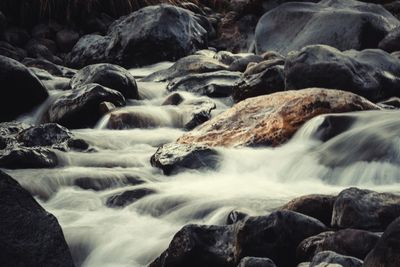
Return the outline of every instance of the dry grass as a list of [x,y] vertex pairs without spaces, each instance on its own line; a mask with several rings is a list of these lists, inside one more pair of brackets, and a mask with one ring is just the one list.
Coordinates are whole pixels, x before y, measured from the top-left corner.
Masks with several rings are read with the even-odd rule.
[[203,5],[218,9],[223,7],[223,3],[227,0],[0,0],[0,10],[7,15],[15,19],[19,23],[27,25],[43,20],[54,19],[63,22],[75,22],[79,23],[79,20],[86,17],[91,14],[103,12],[115,18],[122,16],[146,6],[162,3],[170,3],[178,6],[184,2],[191,2],[201,6]]

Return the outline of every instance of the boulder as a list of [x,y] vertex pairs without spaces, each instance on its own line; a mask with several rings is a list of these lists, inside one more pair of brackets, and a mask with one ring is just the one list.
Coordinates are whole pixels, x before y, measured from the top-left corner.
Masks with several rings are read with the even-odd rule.
[[93,127],[102,116],[99,106],[102,102],[110,102],[119,107],[125,105],[125,99],[122,94],[114,90],[109,89],[97,84],[88,84],[75,89],[75,90],[66,92],[58,98],[50,105],[43,118],[44,122],[49,122],[56,123],[69,128],[78,128]]
[[58,47],[60,51],[65,53],[70,52],[75,45],[79,40],[79,35],[76,31],[69,29],[64,29],[59,31],[58,31],[56,35],[56,42]]
[[233,249],[232,245],[233,241],[233,226],[213,226],[187,225],[182,228],[173,238],[167,250],[161,254],[161,256],[151,263],[148,267],[182,267],[186,266],[197,267],[211,266],[216,267],[234,267],[233,256]]
[[361,267],[363,266],[363,262],[357,258],[346,256],[341,255],[331,251],[323,251],[314,256],[314,257],[310,264],[310,267]]
[[331,222],[333,207],[334,203],[336,199],[336,196],[328,195],[322,195],[315,194],[309,195],[299,197],[292,200],[279,209],[294,211],[317,219],[324,223],[324,224],[329,226]]
[[374,248],[380,237],[379,235],[365,230],[349,229],[346,229],[335,232],[325,232],[315,236],[307,238],[301,242],[297,248],[297,259],[300,261],[311,261],[316,254],[323,251],[332,251],[342,255],[354,257],[360,259],[364,259],[370,251]]
[[32,266],[51,267],[55,266],[62,267],[73,267],[74,265],[68,246],[66,243],[62,230],[56,218],[51,214],[47,212],[35,201],[33,197],[14,180],[4,172],[0,171],[0,211],[2,215],[0,231],[1,238],[0,243],[0,259],[2,266]]
[[2,41],[0,41],[0,55],[3,56],[10,58],[11,58],[18,61],[22,61],[27,55],[26,51],[20,48],[14,46],[6,42]]
[[273,261],[267,258],[248,257],[244,257],[239,263],[237,267],[276,267],[276,266]]
[[138,176],[133,175],[131,176],[127,176],[120,179],[116,179],[112,177],[98,177],[94,176],[86,177],[79,177],[74,180],[73,185],[85,190],[101,191],[124,186],[133,185],[139,185],[145,182]]
[[400,196],[389,193],[380,193],[368,190],[363,190],[356,188],[351,188],[343,190],[338,196],[333,207],[332,223],[331,221],[332,227],[343,228],[350,228],[363,229],[373,231],[384,231],[388,225],[398,217],[400,216]]
[[206,18],[185,9],[165,4],[161,5],[149,6],[141,9],[119,20],[111,25],[108,32],[112,39],[107,52],[109,59],[112,62],[126,67],[141,66],[164,61],[175,61],[180,58],[193,53],[197,50],[202,49],[207,47],[207,31],[211,28]]
[[129,205],[142,198],[152,194],[156,193],[156,191],[151,189],[143,188],[139,188],[141,189],[137,189],[125,191],[111,196],[107,198],[106,203],[107,207],[124,207]]
[[219,162],[219,156],[218,152],[213,149],[206,146],[185,144],[184,145],[180,144],[170,143],[172,144],[166,144],[157,149],[156,153],[151,157],[151,166],[159,168],[167,175],[174,174],[186,169],[193,169],[208,168],[213,169],[217,167]]
[[231,71],[235,71],[244,72],[247,68],[247,66],[251,63],[258,63],[263,61],[263,59],[261,56],[252,54],[249,54],[249,55],[239,58],[233,61],[229,66],[229,70]]
[[393,29],[400,24],[398,20],[380,5],[364,3],[352,0],[323,0],[318,3],[302,2],[285,3],[270,11],[261,17],[257,25],[255,33],[255,44],[257,54],[261,54],[267,51],[277,51],[283,54],[287,54],[291,51],[299,50],[307,45],[322,44],[331,46],[343,51],[353,49],[360,50],[368,48],[376,48],[381,40]]
[[393,267],[400,266],[400,218],[398,218],[390,224],[385,231],[375,247],[367,256],[364,261],[364,267]]
[[139,98],[137,85],[134,77],[125,69],[119,66],[110,64],[106,64],[96,64],[87,66],[77,72],[72,78],[70,84],[73,89],[78,88],[83,85],[94,83],[99,84],[105,87],[110,88],[119,92],[127,99],[137,99]]
[[24,29],[16,27],[8,27],[3,33],[3,40],[7,42],[14,46],[20,47],[24,47],[29,40],[30,40],[30,36],[28,32]]
[[386,51],[390,53],[393,52],[400,51],[400,43],[399,45],[400,39],[400,27],[397,27],[386,35],[386,37],[380,42],[378,47],[381,49]]
[[32,68],[32,67],[47,71],[49,73],[52,75],[59,77],[71,78],[78,72],[74,69],[72,69],[59,65],[55,64],[47,60],[43,59],[42,59],[25,58],[22,63],[26,66]]
[[10,121],[23,114],[29,112],[34,108],[42,103],[47,99],[48,95],[46,88],[34,74],[22,64],[10,58],[0,56],[0,81],[1,87],[0,114],[0,121]]
[[277,266],[293,266],[296,262],[296,248],[299,243],[306,238],[320,233],[326,231],[326,226],[318,220],[299,213],[288,211],[276,211],[267,216],[253,217],[249,217],[243,221],[236,224],[235,234],[235,258],[237,262],[244,257],[248,256],[257,257],[264,257],[269,258],[275,262]]
[[17,147],[6,148],[5,150],[0,151],[0,167],[10,169],[20,169],[43,168],[55,168],[58,164],[58,159],[56,153],[52,149],[40,147]]
[[374,109],[380,109],[376,105],[361,97],[350,93],[341,91],[316,88],[311,88],[305,90],[281,92],[268,95],[247,99],[237,104],[230,109],[218,115],[209,121],[201,125],[194,131],[186,134],[178,139],[178,143],[185,144],[199,143],[211,146],[224,146],[228,147],[245,145],[250,146],[277,146],[282,144],[289,140],[296,131],[308,120],[318,115],[326,113],[336,113]]
[[400,63],[396,58],[385,52],[380,50],[370,50],[358,51],[352,50],[343,52],[331,47],[320,45],[304,47],[301,51],[293,53],[287,58],[285,66],[286,86],[287,90],[308,88],[309,87],[320,87],[344,90],[363,96],[373,101],[377,101],[386,99],[392,96],[399,96],[400,92],[396,89],[400,86]]
[[234,85],[240,78],[241,72],[219,71],[215,72],[206,73],[200,74],[192,74],[179,78],[174,79],[168,84],[167,89],[169,92],[176,91],[185,91],[201,95],[205,95],[211,97],[227,97],[232,94]]
[[49,48],[42,44],[34,41],[31,42],[30,41],[26,47],[27,55],[32,58],[43,59],[51,62],[57,64],[62,64],[62,60],[51,52]]

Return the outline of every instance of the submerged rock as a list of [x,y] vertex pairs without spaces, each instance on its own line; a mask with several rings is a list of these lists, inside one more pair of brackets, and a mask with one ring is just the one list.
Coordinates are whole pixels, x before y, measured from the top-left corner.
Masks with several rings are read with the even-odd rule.
[[0,82],[1,86],[0,109],[0,122],[12,120],[21,115],[30,111],[34,108],[42,103],[47,99],[48,95],[46,88],[34,74],[30,70],[20,63],[10,58],[0,56]]
[[343,52],[328,46],[316,45],[303,48],[301,51],[290,54],[286,61],[285,67],[286,89],[300,89],[312,87],[320,87],[344,90],[363,96],[373,101],[377,101],[386,99],[392,96],[399,96],[400,92],[398,89],[400,85],[400,63],[396,58],[385,52],[380,50],[370,50],[358,51],[352,50]]
[[237,104],[227,111],[220,114],[197,128],[196,130],[186,134],[178,139],[178,143],[187,144],[198,143],[213,146],[241,146],[245,145],[250,146],[277,146],[282,144],[289,140],[296,131],[308,120],[318,115],[326,113],[335,113],[366,110],[373,109],[379,109],[379,107],[359,96],[346,92],[341,91],[316,88],[302,90],[281,92],[265,96],[247,99]]
[[124,207],[131,204],[140,199],[149,195],[156,193],[156,191],[151,189],[143,188],[138,189],[130,190],[110,196],[106,201],[106,205],[109,207]]
[[380,5],[368,4],[352,0],[323,0],[318,3],[300,2],[286,3],[268,12],[260,19],[256,28],[255,36],[256,50],[259,55],[267,51],[277,51],[281,53],[286,54],[294,50],[298,50],[308,45],[319,44],[323,44],[335,47],[340,50],[376,48],[381,40],[386,36],[386,34],[400,24],[398,20]]
[[159,168],[163,170],[164,174],[168,175],[173,174],[185,169],[193,169],[208,168],[213,169],[217,167],[219,162],[219,156],[218,152],[213,149],[206,146],[198,145],[182,144],[178,144],[172,143],[161,146],[151,158],[151,166]]
[[35,201],[33,197],[14,180],[8,175],[0,170],[0,210],[2,218],[0,221],[0,232],[1,238],[0,245],[1,249],[0,254],[1,264],[4,266],[31,266],[52,267],[56,266],[61,267],[73,267],[74,265],[68,246],[66,243],[62,230],[56,218],[51,214],[47,212]]

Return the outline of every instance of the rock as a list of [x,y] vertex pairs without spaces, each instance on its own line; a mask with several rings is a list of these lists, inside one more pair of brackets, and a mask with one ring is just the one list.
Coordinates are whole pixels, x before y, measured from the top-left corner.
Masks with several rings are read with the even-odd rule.
[[362,267],[364,263],[360,260],[356,258],[352,257],[344,256],[331,251],[324,251],[319,253],[313,258],[313,259],[310,264],[310,267],[325,267],[323,266],[330,267]]
[[400,109],[400,98],[396,97],[392,97],[392,98],[387,99],[378,103],[379,106],[384,107],[388,109]]
[[58,164],[58,160],[57,156],[53,150],[47,148],[37,147],[30,148],[26,147],[15,147],[9,148],[0,152],[0,167],[10,169],[19,169],[42,168],[55,168]]
[[114,110],[117,108],[113,103],[109,102],[102,102],[99,107],[101,114],[105,115]]
[[51,146],[65,142],[67,140],[72,138],[72,133],[67,129],[57,124],[52,123],[50,124],[45,124],[37,126],[34,126],[20,132],[17,136],[17,140],[22,144],[28,147],[43,146]]
[[118,180],[115,179],[106,177],[106,178],[100,177],[102,178],[96,177],[80,177],[74,180],[74,185],[80,188],[87,190],[101,191],[113,188],[130,185],[138,185],[143,183],[143,181],[140,177],[136,176],[128,176]]
[[93,65],[90,65],[78,71],[72,78],[70,83],[72,88],[74,89],[86,84],[95,83],[102,85],[102,86],[110,88],[119,92],[126,98],[131,99],[137,99],[139,98],[137,85],[134,77],[125,69],[116,65],[108,64],[97,64]]
[[[255,44],[257,54],[261,54],[267,51],[275,51],[286,54],[294,50],[299,50],[307,45],[322,44],[334,47],[342,51],[351,49],[362,50],[368,48],[376,48],[381,40],[393,29],[400,24],[398,20],[380,5],[362,3],[357,1],[341,0],[323,0],[318,3],[304,3],[296,2],[283,4],[265,14],[258,22],[255,33]],[[352,24],[352,28],[347,26]]]
[[27,31],[21,28],[14,27],[10,27],[5,30],[3,34],[3,40],[7,42],[14,46],[21,47],[25,46],[25,44],[29,41],[30,37]]
[[239,102],[248,98],[269,94],[285,90],[285,84],[284,71],[282,66],[273,66],[259,73],[241,78],[234,87],[232,96],[235,102]]
[[308,195],[299,197],[292,200],[279,209],[294,211],[318,219],[326,225],[330,226],[332,216],[333,206],[337,196],[327,195],[321,195],[316,194],[312,195]]
[[70,52],[75,45],[78,41],[79,39],[79,35],[76,31],[69,29],[64,29],[56,33],[56,42],[58,47],[60,51],[65,53]]
[[400,266],[400,231],[400,218],[398,218],[390,224],[387,228],[378,242],[376,246],[367,256],[364,261],[364,267],[378,267],[382,266],[389,267],[393,267]]
[[301,242],[297,248],[297,259],[300,261],[310,261],[318,253],[324,251],[332,251],[342,255],[354,257],[360,259],[364,259],[370,251],[374,248],[380,237],[377,234],[363,230],[351,229],[346,229],[335,232],[325,232],[315,236],[307,238]]
[[59,77],[71,78],[78,72],[74,69],[72,69],[59,65],[55,64],[47,60],[43,59],[42,59],[25,58],[23,62],[24,65],[28,67],[33,67],[45,70],[51,74],[52,75]]
[[264,60],[263,59],[261,56],[251,54],[249,55],[235,60],[230,64],[229,69],[231,71],[235,71],[244,72],[249,64],[255,62],[253,63],[258,63]]
[[18,61],[22,61],[27,55],[26,51],[20,48],[15,47],[8,43],[3,41],[0,41],[0,55],[3,56],[10,58],[11,58]]
[[260,73],[269,68],[276,66],[284,65],[285,63],[285,59],[278,57],[273,57],[264,60],[258,63],[250,64],[247,67],[244,73],[245,78],[247,76],[248,76]]
[[267,216],[254,217],[250,217],[236,225],[235,248],[235,258],[237,262],[244,257],[248,256],[269,258],[275,262],[279,266],[293,266],[296,262],[295,254],[297,245],[306,238],[320,233],[326,230],[326,226],[318,220],[295,212],[287,211],[276,211]]
[[392,52],[399,51],[400,49],[400,44],[399,46],[400,38],[400,27],[397,27],[386,35],[386,37],[379,43],[378,47],[381,49],[386,51],[390,53]]
[[58,53],[57,45],[56,44],[53,40],[42,38],[34,38],[30,40],[25,47],[26,50],[27,48],[28,47],[33,45],[37,45],[37,44],[45,46],[49,51],[51,53],[54,55],[54,54]]
[[388,225],[398,217],[400,216],[400,196],[389,193],[379,193],[368,190],[363,190],[356,188],[350,188],[342,191],[338,196],[334,205],[331,226],[339,228],[350,228],[363,229],[373,231],[384,231]]
[[55,33],[52,28],[48,25],[44,24],[37,24],[31,31],[31,33],[32,37],[37,38],[54,39],[55,35]]
[[228,224],[228,225],[237,223],[237,222],[245,220],[249,215],[243,212],[234,210],[229,213],[227,217],[226,224]]
[[129,205],[142,198],[155,193],[157,192],[151,189],[142,188],[140,189],[136,189],[122,192],[122,193],[117,194],[113,195],[106,200],[106,205],[109,207],[124,207]]
[[217,267],[229,267],[233,266],[233,249],[232,245],[233,239],[233,226],[211,226],[187,225],[182,228],[173,238],[167,250],[161,254],[161,256],[151,263],[148,267],[181,267],[185,266],[198,267],[210,266]]
[[26,50],[29,57],[34,58],[43,59],[47,60],[56,64],[62,64],[62,60],[59,58],[53,55],[53,54],[45,45],[35,42],[31,42],[26,46]]
[[163,105],[173,105],[177,106],[178,105],[184,101],[184,98],[178,93],[172,93],[166,98],[162,104]]
[[358,51],[352,50],[343,52],[328,46],[315,45],[306,47],[299,52],[293,53],[287,58],[285,66],[286,82],[286,90],[307,88],[316,86],[320,87],[344,90],[363,96],[373,101],[379,101],[394,96],[400,95],[397,89],[400,84],[400,64],[398,60],[385,52],[380,50],[370,50]]
[[261,96],[245,100],[237,104],[230,109],[218,115],[209,121],[198,127],[195,132],[191,132],[184,135],[178,139],[178,143],[185,144],[199,143],[211,146],[224,146],[228,147],[245,145],[250,146],[277,146],[284,143],[307,121],[313,117],[326,113],[335,113],[355,111],[359,110],[380,109],[375,105],[359,96],[347,92],[315,88],[311,88],[306,90],[281,92],[265,96]]
[[240,72],[220,71],[208,73],[198,74],[192,74],[179,78],[173,80],[167,85],[167,90],[171,92],[174,91],[186,91],[194,93],[211,97],[226,97],[232,94],[234,84],[239,80],[240,76]]
[[198,98],[200,99],[191,99],[183,101],[179,106],[181,109],[184,116],[182,121],[183,123],[183,128],[187,130],[191,130],[211,119],[211,112],[216,108],[216,104],[212,101],[208,99],[204,99]]
[[65,127],[72,128],[78,128],[93,127],[102,116],[99,106],[102,102],[110,102],[119,107],[125,105],[125,100],[122,94],[116,91],[104,87],[97,84],[88,84],[75,89],[75,90],[65,93],[55,100],[49,107],[43,118],[44,122],[48,122],[57,123]]
[[48,96],[47,90],[37,77],[23,65],[13,59],[2,56],[0,56],[0,78],[1,90],[0,107],[0,121],[10,121],[23,114],[28,112],[45,101]]
[[106,54],[106,50],[110,44],[111,40],[110,36],[102,36],[94,34],[89,34],[91,35],[86,35],[80,38],[71,51],[68,55],[66,59],[68,66],[75,68],[82,68],[88,65],[100,63],[108,62]]
[[73,267],[74,265],[68,246],[66,243],[62,230],[56,218],[51,214],[47,212],[35,201],[33,197],[14,180],[4,172],[0,171],[0,211],[2,215],[0,231],[1,239],[0,246],[2,247],[0,256],[2,265],[7,266],[32,266],[51,267],[55,266],[64,267]]
[[[197,50],[207,47],[207,29],[210,29],[209,25],[205,23],[206,19],[187,10],[174,6],[161,4],[163,5],[149,6],[141,9],[114,23],[109,29],[109,33],[112,37],[112,41],[107,51],[112,62],[126,67],[141,66],[164,61],[175,61],[180,58],[191,54]],[[130,30],[135,28],[135,31]]]
[[240,264],[236,267],[276,267],[276,266],[273,261],[267,258],[246,257],[245,257],[238,263]]
[[172,143],[164,145],[157,149],[156,153],[151,157],[151,165],[158,168],[162,169],[165,175],[174,174],[186,169],[198,169],[207,168],[213,169],[217,167],[219,163],[219,155],[217,151],[206,146],[196,145],[191,145],[189,144],[185,145]]
[[169,81],[175,78],[185,76],[191,74],[205,73],[218,71],[221,70],[225,70],[229,67],[218,60],[208,56],[201,55],[195,54],[197,55],[191,55],[180,59],[168,69],[158,71],[142,79],[141,81],[154,81],[156,82]]
[[99,33],[104,36],[107,32],[107,30],[114,20],[113,18],[106,14],[105,13],[97,14],[90,13],[88,18],[85,19],[81,28],[87,33]]

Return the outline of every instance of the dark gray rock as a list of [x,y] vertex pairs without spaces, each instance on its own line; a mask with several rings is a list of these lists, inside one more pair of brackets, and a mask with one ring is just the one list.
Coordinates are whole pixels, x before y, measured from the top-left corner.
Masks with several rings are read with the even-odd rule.
[[0,95],[1,93],[0,102],[0,121],[9,121],[21,115],[30,111],[35,107],[41,104],[47,99],[48,95],[47,91],[45,87],[36,76],[23,65],[13,59],[2,56],[0,56],[0,82],[1,86]]
[[26,66],[28,67],[32,67],[44,70],[51,74],[52,75],[59,77],[71,78],[78,72],[74,69],[72,69],[59,65],[55,64],[47,60],[43,59],[42,59],[25,58],[22,63]]
[[331,251],[324,251],[319,253],[313,258],[313,259],[310,264],[310,267],[321,267],[323,266],[330,267],[332,263],[332,267],[340,266],[343,267],[361,267],[363,266],[363,262],[357,258],[346,256],[341,255]]
[[352,50],[343,52],[331,47],[319,45],[304,47],[300,52],[293,53],[287,58],[285,66],[286,82],[286,90],[316,87],[338,89],[351,92],[365,97],[373,101],[377,101],[400,95],[400,91],[398,89],[400,85],[400,62],[389,54],[380,50],[370,50],[358,51]]
[[325,44],[336,48],[340,50],[376,48],[381,40],[393,29],[400,24],[398,20],[380,5],[368,4],[352,0],[323,0],[318,3],[311,3],[307,2],[303,3],[297,2],[283,4],[268,12],[260,19],[256,28],[255,41],[257,54],[261,54],[267,51],[277,51],[284,54],[294,50],[298,50],[308,45],[319,44]]
[[400,27],[397,27],[386,35],[386,36],[379,44],[379,48],[386,51],[390,53],[393,52],[400,51]]
[[0,167],[10,169],[19,169],[42,168],[52,168],[58,166],[58,159],[56,153],[52,149],[40,147],[35,147],[31,148],[27,147],[12,147],[1,151],[0,156]]
[[276,266],[273,261],[267,258],[248,257],[244,257],[239,263],[237,267],[276,267]]
[[106,205],[109,207],[124,207],[131,204],[140,199],[152,194],[156,193],[156,191],[151,189],[143,188],[138,189],[130,190],[110,196],[106,201]]
[[76,179],[75,179],[73,184],[78,187],[86,190],[101,191],[113,188],[130,185],[138,185],[143,183],[143,181],[140,177],[136,176],[127,176],[122,179],[117,180],[113,178],[95,177],[80,177]]
[[3,266],[31,266],[52,267],[56,266],[61,267],[73,267],[74,265],[68,246],[66,243],[62,230],[56,218],[51,214],[47,212],[35,201],[33,197],[14,180],[8,175],[0,170],[0,210],[2,218],[0,221],[0,234],[2,238],[0,240],[0,261]]
[[75,45],[78,41],[79,39],[79,35],[76,31],[69,29],[64,29],[56,33],[56,42],[58,47],[60,51],[65,53],[70,52]]
[[29,44],[25,47],[27,52],[27,55],[32,58],[44,59],[54,63],[57,64],[62,64],[62,60],[58,57],[53,54],[48,47],[40,43],[33,41],[34,42],[29,42]]
[[0,41],[0,55],[10,58],[11,58],[18,61],[22,61],[27,55],[26,51],[20,48],[12,46],[12,45],[6,42],[2,41]]
[[235,71],[244,72],[247,68],[247,66],[251,63],[258,63],[264,60],[263,59],[261,56],[257,55],[249,55],[242,58],[237,59],[230,64],[229,69],[231,71]]
[[30,40],[30,36],[28,32],[24,29],[16,27],[8,27],[3,33],[3,40],[7,42],[14,46],[23,47],[24,47],[29,40]]

